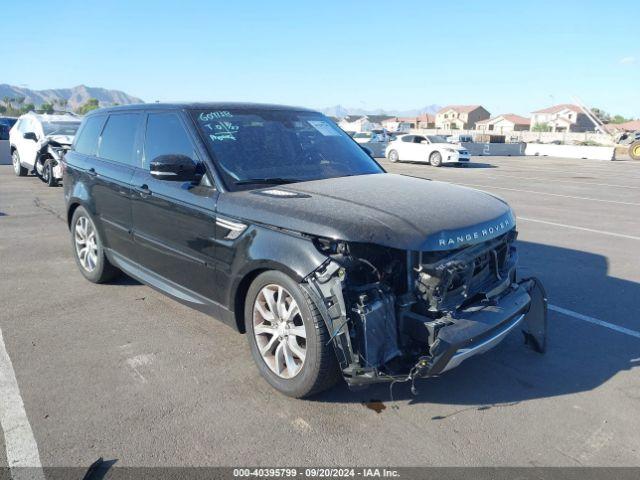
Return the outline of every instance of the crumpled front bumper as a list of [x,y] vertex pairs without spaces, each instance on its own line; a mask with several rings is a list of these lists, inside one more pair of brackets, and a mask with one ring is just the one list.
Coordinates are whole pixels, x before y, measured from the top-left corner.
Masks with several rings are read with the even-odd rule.
[[492,303],[473,306],[458,312],[455,323],[441,329],[433,345],[428,359],[421,359],[417,366],[417,376],[423,377],[436,375],[452,369],[461,364],[464,360],[483,353],[498,345],[510,332],[520,327],[524,334],[525,342],[542,354],[546,348],[547,322],[547,301],[546,294],[540,282],[534,278],[521,281],[509,293]]
[[496,346],[511,332],[518,329],[522,330],[526,343],[539,353],[543,353],[546,349],[547,323],[547,297],[540,281],[534,278],[529,278],[512,285],[507,293],[491,302],[473,305],[456,313],[455,322],[440,329],[437,336],[428,353],[418,359],[415,365],[408,374],[381,374],[371,371],[355,376],[344,376],[350,387],[386,381],[403,381],[434,376],[455,368],[465,360],[486,352]]

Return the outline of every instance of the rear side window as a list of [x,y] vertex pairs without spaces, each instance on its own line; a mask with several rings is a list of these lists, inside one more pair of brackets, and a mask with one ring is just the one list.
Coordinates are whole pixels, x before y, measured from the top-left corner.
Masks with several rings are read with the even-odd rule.
[[98,156],[102,158],[124,164],[133,165],[135,161],[134,149],[137,130],[141,116],[139,113],[127,113],[110,115],[105,126],[99,143]]
[[409,135],[402,137],[402,142],[409,142],[407,143],[413,142],[414,136],[410,135]]
[[96,154],[99,136],[106,117],[102,115],[96,116],[89,117],[81,128],[77,136],[75,144],[75,151],[81,154],[90,155],[92,156]]
[[187,156],[195,161],[195,154],[192,142],[178,115],[174,113],[150,113],[148,117],[144,150],[145,154],[144,167],[148,168],[151,160],[161,155],[176,154]]

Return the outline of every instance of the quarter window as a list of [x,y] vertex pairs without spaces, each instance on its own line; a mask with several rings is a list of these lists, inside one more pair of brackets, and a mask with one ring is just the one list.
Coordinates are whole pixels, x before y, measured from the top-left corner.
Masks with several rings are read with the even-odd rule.
[[150,113],[148,117],[144,151],[144,167],[148,169],[150,161],[159,156],[172,154],[176,155],[184,155],[194,160],[196,156],[194,150],[192,142],[180,119],[176,113]]
[[138,113],[127,113],[110,115],[102,134],[98,149],[98,156],[102,158],[124,164],[134,165],[135,161],[134,148],[137,130],[141,115]]
[[75,145],[75,151],[81,154],[90,155],[92,156],[96,154],[98,143],[98,139],[106,116],[101,115],[99,116],[91,116],[86,121],[78,134]]
[[407,135],[402,137],[402,142],[412,143],[414,136],[412,135]]

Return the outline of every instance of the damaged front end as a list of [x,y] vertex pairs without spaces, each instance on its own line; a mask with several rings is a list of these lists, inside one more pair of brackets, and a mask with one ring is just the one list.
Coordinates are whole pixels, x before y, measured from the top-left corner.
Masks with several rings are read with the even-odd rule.
[[546,345],[547,317],[547,298],[541,283],[535,278],[516,281],[517,254],[515,247],[516,231],[512,230],[496,238],[455,250],[426,252],[404,251],[373,245],[316,239],[316,247],[328,256],[328,260],[304,280],[303,287],[318,306],[328,328],[344,378],[351,387],[382,381],[400,381],[437,375],[455,367],[467,359],[491,349],[515,329],[522,329],[526,343],[539,352],[544,352]]

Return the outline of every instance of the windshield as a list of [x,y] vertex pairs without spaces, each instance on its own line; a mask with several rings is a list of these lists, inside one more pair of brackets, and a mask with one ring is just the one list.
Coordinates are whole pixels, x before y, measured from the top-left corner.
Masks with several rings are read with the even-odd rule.
[[80,122],[43,122],[42,124],[45,135],[63,135],[74,136],[79,127]]
[[372,159],[344,132],[330,120],[319,113],[282,110],[252,109],[224,110],[192,110],[193,118],[206,141],[213,158],[230,189],[238,189],[239,185],[287,183],[345,176],[382,173],[382,168]]
[[445,137],[437,135],[429,135],[431,136],[427,136],[428,140],[432,143],[447,143],[447,141]]

